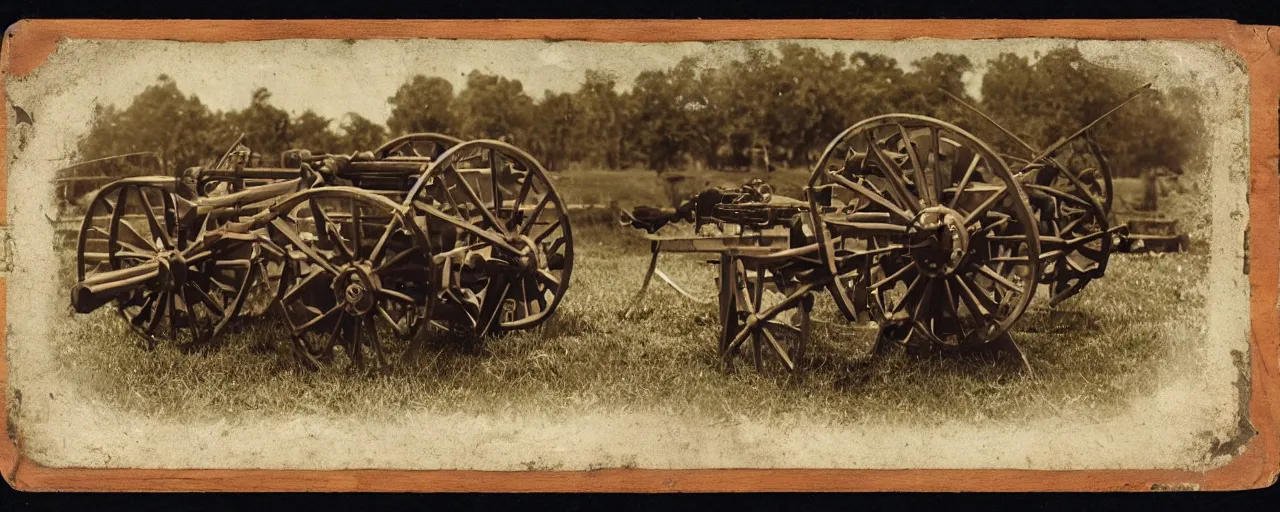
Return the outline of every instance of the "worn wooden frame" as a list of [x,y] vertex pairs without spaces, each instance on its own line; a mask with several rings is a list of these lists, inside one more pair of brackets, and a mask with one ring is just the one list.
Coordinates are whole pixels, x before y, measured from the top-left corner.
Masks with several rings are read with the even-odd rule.
[[[577,20],[358,21],[350,20],[251,21],[177,21],[29,20],[8,27],[0,54],[0,74],[22,77],[38,69],[62,38],[147,39],[212,42],[308,38],[357,39],[436,38],[483,39],[530,39],[647,42],[806,38],[894,40],[921,37],[956,39],[1043,37],[1132,40],[1146,39],[1215,41],[1241,56],[1250,78],[1250,227],[1247,237],[1250,264],[1251,366],[1250,421],[1257,432],[1239,456],[1225,466],[1204,473],[1178,470],[985,470],[749,469],[691,470],[614,469],[591,471],[559,471],[249,470],[66,469],[43,467],[23,457],[13,438],[0,437],[0,472],[13,487],[24,490],[143,491],[567,491],[601,492],[914,490],[918,491],[1207,490],[1256,488],[1272,485],[1280,471],[1280,318],[1276,305],[1280,280],[1280,181],[1276,162],[1280,146],[1280,27],[1246,26],[1223,20],[973,20],[849,21],[819,20],[759,21]],[[0,226],[7,225],[7,154],[0,148]],[[0,324],[5,319],[6,280],[0,278]],[[8,363],[0,365],[0,388],[8,389]],[[6,140],[9,120],[0,123],[0,139]],[[8,395],[0,392],[0,409]],[[0,355],[5,341],[0,333]]]

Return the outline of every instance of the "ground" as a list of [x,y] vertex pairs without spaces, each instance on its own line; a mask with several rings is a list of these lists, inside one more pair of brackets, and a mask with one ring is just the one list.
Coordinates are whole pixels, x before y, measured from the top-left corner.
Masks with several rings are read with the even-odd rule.
[[[409,410],[574,412],[604,405],[722,417],[744,415],[761,419],[797,415],[837,422],[889,421],[934,424],[955,419],[1031,419],[1069,408],[1105,417],[1152,391],[1161,374],[1176,371],[1168,362],[1203,336],[1205,299],[1196,291],[1207,271],[1208,255],[1200,251],[1183,254],[1115,255],[1106,276],[1051,313],[1042,292],[1012,333],[1033,369],[1025,374],[977,361],[922,360],[895,353],[874,361],[868,357],[875,330],[850,324],[836,313],[830,297],[820,295],[815,312],[815,336],[805,363],[810,367],[805,381],[796,383],[779,374],[760,375],[747,368],[728,374],[718,367],[716,305],[689,302],[658,281],[633,320],[620,315],[639,285],[648,260],[648,247],[634,231],[607,224],[574,225],[576,262],[569,291],[555,316],[540,329],[474,343],[433,333],[424,363],[387,375],[359,375],[340,370],[301,371],[255,346],[287,335],[280,322],[253,319],[225,337],[220,348],[196,355],[163,346],[149,353],[108,307],[88,315],[73,315],[68,307],[57,340],[62,368],[105,402],[145,416],[181,418],[233,417],[243,411],[272,414],[316,412],[390,418]],[[572,203],[608,201],[610,188],[663,205],[661,181],[643,185],[604,185],[610,173],[584,173],[561,178],[561,190]],[[660,267],[698,297],[714,298],[714,267],[695,255],[665,255]],[[749,174],[719,173],[696,178],[743,181]],[[580,198],[578,190],[596,190],[600,197]],[[804,182],[802,178],[779,183],[779,189]]]

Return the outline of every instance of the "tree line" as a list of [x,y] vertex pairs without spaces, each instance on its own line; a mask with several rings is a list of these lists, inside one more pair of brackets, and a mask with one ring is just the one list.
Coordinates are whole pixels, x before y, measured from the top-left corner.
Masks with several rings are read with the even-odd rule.
[[[915,60],[906,68],[884,54],[828,52],[796,44],[781,44],[773,48],[751,47],[744,58],[716,67],[688,57],[670,68],[641,71],[628,91],[619,90],[617,75],[589,69],[577,90],[532,97],[518,80],[473,70],[459,91],[444,77],[412,76],[387,99],[392,111],[384,125],[351,112],[336,121],[309,110],[293,115],[271,104],[271,93],[265,89],[254,90],[247,108],[213,112],[194,95],[185,95],[171,78],[162,75],[126,107],[96,106],[88,134],[78,143],[78,158],[89,159],[137,151],[157,151],[171,169],[208,163],[242,132],[248,146],[270,158],[290,148],[343,153],[374,148],[391,136],[424,131],[442,132],[463,138],[504,138],[526,149],[549,168],[643,169],[742,168],[761,155],[779,167],[810,167],[831,137],[862,118],[899,111],[938,117],[968,129],[1003,152],[1030,157],[1025,149],[949,97],[948,93],[982,109],[1033,146],[1043,148],[1078,129],[1119,102],[1144,81],[1136,73],[1087,61],[1076,49],[1064,48],[1028,59],[1008,52],[986,62],[979,100],[966,93],[963,77],[977,68],[966,56],[940,53]],[[1132,176],[1155,167],[1179,173],[1200,158],[1205,129],[1194,90],[1178,88],[1148,93],[1102,123],[1093,131],[1119,176]]]

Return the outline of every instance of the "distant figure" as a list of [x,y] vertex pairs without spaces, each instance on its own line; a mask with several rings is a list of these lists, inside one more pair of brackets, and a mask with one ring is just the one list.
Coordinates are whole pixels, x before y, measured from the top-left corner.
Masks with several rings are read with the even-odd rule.
[[1172,178],[1176,179],[1181,173],[1172,171],[1163,167],[1153,167],[1146,170],[1143,174],[1143,199],[1140,205],[1139,209],[1146,211],[1158,211],[1158,198],[1163,195],[1161,192],[1161,178]]

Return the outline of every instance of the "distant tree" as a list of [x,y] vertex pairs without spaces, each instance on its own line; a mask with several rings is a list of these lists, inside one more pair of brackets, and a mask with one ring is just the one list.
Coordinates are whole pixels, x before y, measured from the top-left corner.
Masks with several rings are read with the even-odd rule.
[[[392,110],[385,127],[356,114],[345,115],[335,131],[333,121],[308,110],[294,117],[271,104],[267,89],[254,90],[248,108],[212,113],[194,96],[185,96],[171,79],[162,75],[127,106],[96,106],[88,133],[77,145],[77,155],[85,159],[139,151],[158,151],[173,168],[196,165],[218,157],[241,131],[248,145],[271,160],[287,147],[343,152],[376,148],[391,134],[434,131],[465,138],[504,138],[530,151],[552,170],[579,164],[618,169],[638,165],[661,171],[689,166],[740,167],[750,162],[755,148],[763,148],[769,160],[807,168],[828,140],[846,127],[871,116],[895,112],[931,115],[968,129],[1003,153],[1026,157],[1030,153],[953,100],[944,91],[977,105],[1035,147],[1044,148],[1101,115],[1145,80],[1136,73],[1091,62],[1073,47],[1028,57],[1004,53],[984,63],[980,100],[968,96],[966,82],[976,66],[965,56],[939,52],[916,60],[906,67],[884,54],[827,52],[797,43],[747,45],[745,56],[714,68],[690,57],[669,68],[641,71],[627,91],[619,91],[618,77],[600,70],[587,70],[580,87],[570,92],[547,92],[535,100],[524,91],[520,81],[474,70],[456,94],[450,82],[440,77],[412,76],[387,100]],[[1203,161],[1204,126],[1197,90],[1177,88],[1146,94],[1094,128],[1093,133],[1119,176],[1135,176],[1155,167],[1181,174],[1183,168]],[[1076,146],[1072,158],[1091,158]]]
[[124,110],[111,106],[95,106],[88,133],[77,145],[77,157],[86,160],[142,151],[156,152],[163,158],[167,167],[166,172],[174,172],[187,167],[199,165],[217,151],[208,136],[217,120],[195,95],[185,97],[171,78],[161,74],[154,85],[147,86]]
[[314,153],[331,153],[347,151],[351,149],[342,147],[339,136],[331,130],[332,120],[319,115],[308,109],[290,121],[291,129],[291,147],[310,150]]
[[386,128],[367,119],[355,113],[347,113],[341,125],[342,135],[340,140],[344,148],[343,152],[373,150],[385,142],[388,137]]
[[223,118],[232,127],[245,135],[245,145],[263,156],[264,161],[274,161],[284,150],[289,149],[291,138],[289,113],[270,104],[271,93],[264,87],[253,90],[249,107],[242,110],[227,112]]
[[687,57],[672,69],[644,71],[637,76],[631,95],[634,109],[630,116],[632,134],[649,167],[660,172],[684,163],[684,159],[705,137],[702,132],[709,127],[699,125],[709,105],[708,97],[699,86],[697,71],[698,61]]
[[[1122,101],[1144,81],[1132,71],[1102,66],[1087,60],[1076,48],[1064,48],[1050,51],[1032,63],[1028,59],[1005,53],[988,62],[982,85],[982,104],[985,110],[1009,129],[1039,148],[1043,148],[1083,127]],[[1204,123],[1198,112],[1198,95],[1190,89],[1175,89],[1170,91],[1152,91],[1133,101],[1095,127],[1093,135],[1106,151],[1113,170],[1120,176],[1136,176],[1151,168],[1163,168],[1177,173],[1202,151]],[[1002,137],[994,138],[999,149],[1024,156],[1028,154]]]
[[848,57],[849,65],[845,72],[839,88],[839,95],[846,113],[846,124],[850,124],[872,116],[902,111],[899,104],[904,96],[902,90],[906,85],[905,72],[895,59],[883,55],[864,52],[855,52]]
[[847,114],[842,107],[840,88],[847,60],[841,52],[828,55],[814,48],[802,46],[795,43],[785,43],[780,46],[778,93],[782,102],[774,107],[779,110],[775,113],[781,129],[780,140],[790,151],[790,164],[797,166],[808,166],[811,158],[810,150],[821,144],[838,132],[846,125]]
[[623,123],[626,112],[625,100],[616,90],[617,84],[616,77],[606,72],[595,70],[586,70],[582,86],[574,94],[573,100],[580,109],[580,119],[581,133],[584,139],[580,149],[582,158],[589,164],[614,169],[621,168],[623,164]]
[[402,135],[408,133],[433,132],[448,134],[457,134],[461,128],[451,110],[454,99],[453,85],[444,78],[417,75],[399,87],[394,96],[387,99],[392,108],[392,113],[386,123],[392,135]]
[[458,134],[465,138],[505,138],[517,142],[525,138],[531,126],[534,101],[523,91],[522,82],[495,75],[485,74],[477,70],[470,73],[467,78],[466,88],[461,91],[453,103],[455,115],[460,119]]
[[758,145],[774,151],[782,150],[783,144],[783,127],[778,117],[781,112],[778,107],[786,99],[781,96],[779,83],[783,79],[779,72],[777,55],[773,51],[757,46],[747,48],[747,58],[741,61],[735,60],[709,73],[715,78],[707,81],[712,109],[719,114],[719,130],[728,142],[726,152],[740,160],[749,157],[750,148]]
[[942,53],[936,54],[912,61],[913,70],[903,75],[898,97],[893,99],[895,106],[902,111],[934,117],[964,126],[972,126],[973,116],[969,110],[947,97],[943,91],[953,94],[971,104],[977,103],[967,94],[963,76],[973,70],[973,64],[966,56]]
[[535,108],[535,116],[538,121],[532,128],[532,148],[539,153],[542,164],[550,170],[560,170],[571,161],[581,160],[584,135],[582,128],[583,110],[577,103],[575,96],[569,93],[553,93],[547,90],[544,97]]

